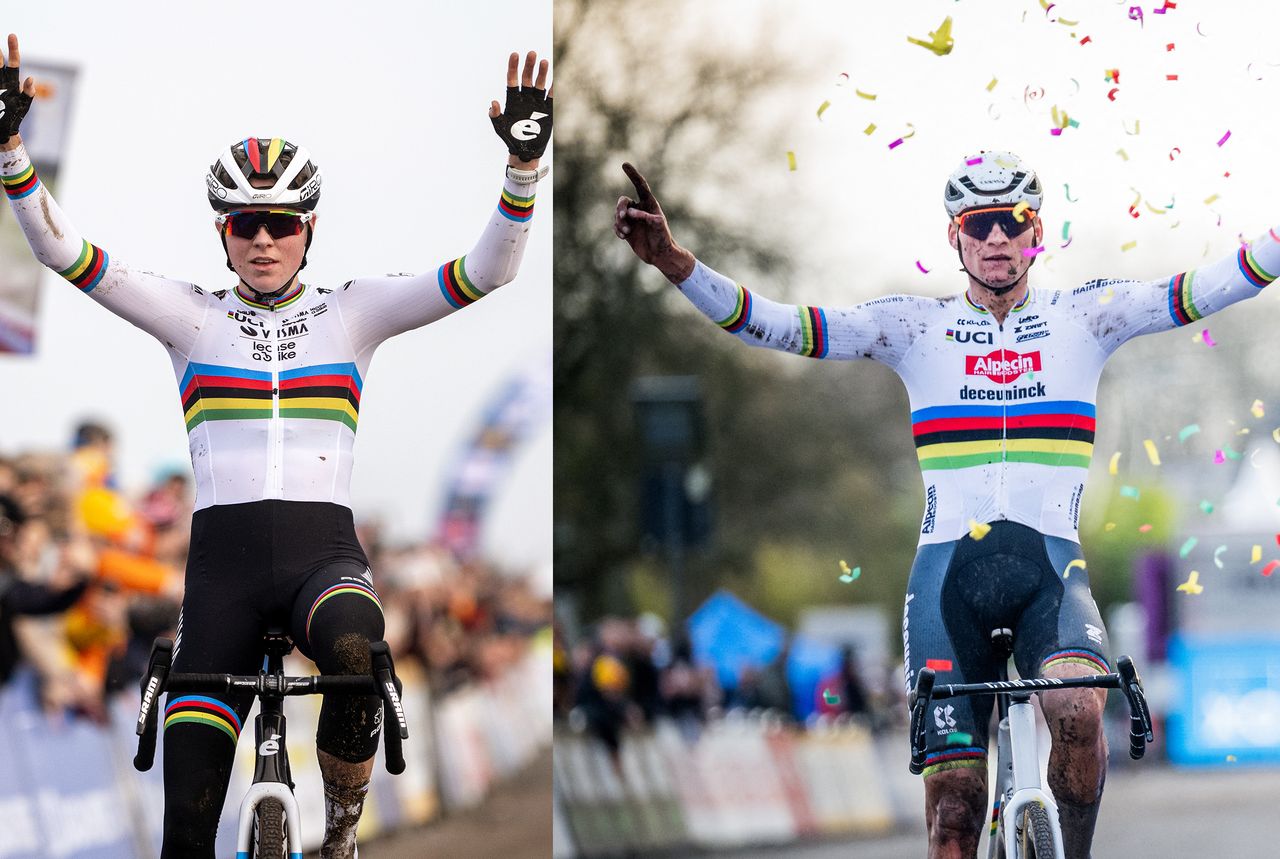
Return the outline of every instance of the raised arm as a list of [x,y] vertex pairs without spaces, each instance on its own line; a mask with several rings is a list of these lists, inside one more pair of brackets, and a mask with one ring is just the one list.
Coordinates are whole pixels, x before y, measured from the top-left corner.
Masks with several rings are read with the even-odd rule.
[[922,314],[937,306],[937,300],[899,294],[846,308],[831,308],[780,303],[760,296],[698,261],[692,253],[675,242],[665,215],[644,177],[629,163],[622,166],[635,187],[637,198],[620,197],[615,213],[614,233],[629,244],[638,257],[659,270],[708,318],[749,345],[765,347],[809,357],[837,359],[871,358],[895,368],[922,329]]
[[184,354],[191,351],[207,308],[203,294],[194,286],[132,269],[81,237],[39,178],[17,131],[35,92],[34,80],[29,76],[18,89],[19,44],[16,35],[8,35],[8,57],[0,76],[0,180],[17,220],[39,262],[48,267],[113,312]]
[[506,107],[501,111],[497,101],[492,101],[488,113],[495,130],[510,150],[501,197],[477,243],[469,253],[418,276],[361,277],[347,284],[340,294],[339,304],[353,343],[358,353],[396,334],[431,323],[476,301],[516,277],[526,244],[533,213],[537,183],[548,171],[538,166],[550,139],[552,123],[552,88],[547,86],[549,63],[529,51],[518,79],[519,55],[513,52],[508,59]]
[[1205,266],[1153,281],[1103,280],[1093,281],[1073,291],[1067,299],[1106,352],[1110,353],[1132,337],[1159,332],[1190,324],[1237,302],[1257,295],[1280,274],[1280,232],[1270,230],[1249,244]]

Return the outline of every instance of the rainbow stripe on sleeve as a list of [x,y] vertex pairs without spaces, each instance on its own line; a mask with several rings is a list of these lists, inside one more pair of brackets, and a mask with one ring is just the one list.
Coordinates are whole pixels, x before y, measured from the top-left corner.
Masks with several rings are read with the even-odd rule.
[[270,418],[272,414],[272,380],[269,372],[191,362],[179,384],[188,433],[206,420],[237,420]]
[[459,309],[469,305],[485,295],[468,279],[465,269],[465,256],[442,265],[438,271],[438,281],[443,295],[451,306]]
[[354,432],[357,426],[358,414],[363,382],[354,363],[316,365],[279,372],[280,416],[284,418],[315,419],[340,421]]
[[499,202],[498,209],[504,217],[517,222],[525,222],[531,219],[534,206],[535,195],[523,197],[514,194],[504,189]]
[[208,725],[225,733],[235,745],[242,727],[240,718],[232,707],[217,699],[205,696],[191,695],[171,699],[166,708],[164,726],[166,731],[176,724]]
[[730,333],[737,333],[744,329],[750,318],[753,301],[753,295],[739,284],[735,284],[737,291],[736,301],[734,310],[725,318],[715,323]]
[[83,240],[81,252],[75,263],[66,269],[57,272],[58,274],[85,293],[90,293],[101,281],[105,275],[109,262],[107,252]]
[[823,358],[827,356],[829,344],[828,339],[828,330],[825,312],[821,307],[802,306],[798,308],[802,337],[802,346],[799,354],[806,357]]
[[1175,325],[1182,326],[1202,318],[1201,312],[1195,307],[1192,296],[1192,286],[1195,270],[1179,274],[1170,279],[1168,293],[1168,307]]
[[1251,248],[1247,246],[1242,246],[1238,253],[1238,263],[1240,271],[1249,283],[1258,288],[1264,287],[1276,279],[1277,275],[1268,273],[1261,267],[1253,256]]
[[382,611],[381,603],[374,589],[370,586],[352,581],[346,581],[329,588],[322,592],[314,602],[308,613],[305,630],[306,638],[310,642],[310,627],[314,616],[321,605],[330,599],[344,594],[359,596],[370,600]]
[[921,470],[949,470],[988,465],[1003,462],[1017,462],[1086,468],[1090,465],[1095,429],[1095,410],[1093,405],[1079,401],[1050,401],[1008,406],[957,405],[925,408],[912,412],[913,432]]
[[41,185],[40,181],[34,170],[34,166],[29,164],[21,173],[11,176],[0,176],[0,182],[3,186],[6,194],[12,201],[22,199],[33,193]]

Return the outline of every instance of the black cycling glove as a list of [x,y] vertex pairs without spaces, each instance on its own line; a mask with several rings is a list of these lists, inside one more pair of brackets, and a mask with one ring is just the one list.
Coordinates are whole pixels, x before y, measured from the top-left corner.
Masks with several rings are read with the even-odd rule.
[[32,97],[22,93],[18,67],[3,66],[0,70],[0,143],[7,143],[11,137],[17,134],[22,120],[25,116],[32,102]]
[[549,142],[552,129],[552,98],[548,97],[546,90],[529,87],[508,87],[505,108],[499,116],[491,118],[495,130],[507,146],[509,152],[523,161],[531,161],[542,156]]

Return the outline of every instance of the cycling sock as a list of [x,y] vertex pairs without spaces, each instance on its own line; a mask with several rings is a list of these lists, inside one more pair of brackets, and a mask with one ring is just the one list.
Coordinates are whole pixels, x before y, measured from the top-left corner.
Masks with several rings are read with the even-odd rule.
[[1099,787],[1097,797],[1091,803],[1077,803],[1063,799],[1057,801],[1060,825],[1063,836],[1065,859],[1090,859],[1090,847],[1092,842],[1101,801],[1102,789],[1105,784],[1105,774],[1102,783]]
[[363,803],[369,787],[369,781],[356,785],[324,784],[324,792],[326,815],[326,828],[320,854],[321,859],[354,859],[356,847],[356,832],[362,812]]

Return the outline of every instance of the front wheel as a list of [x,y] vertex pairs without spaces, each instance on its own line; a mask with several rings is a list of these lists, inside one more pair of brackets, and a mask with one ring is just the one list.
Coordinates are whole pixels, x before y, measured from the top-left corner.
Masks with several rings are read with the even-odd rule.
[[1047,809],[1038,802],[1027,807],[1024,813],[1020,850],[1024,859],[1058,859],[1053,834],[1052,826]]
[[252,859],[288,859],[283,804],[277,799],[268,797],[260,801],[254,809],[254,850]]

